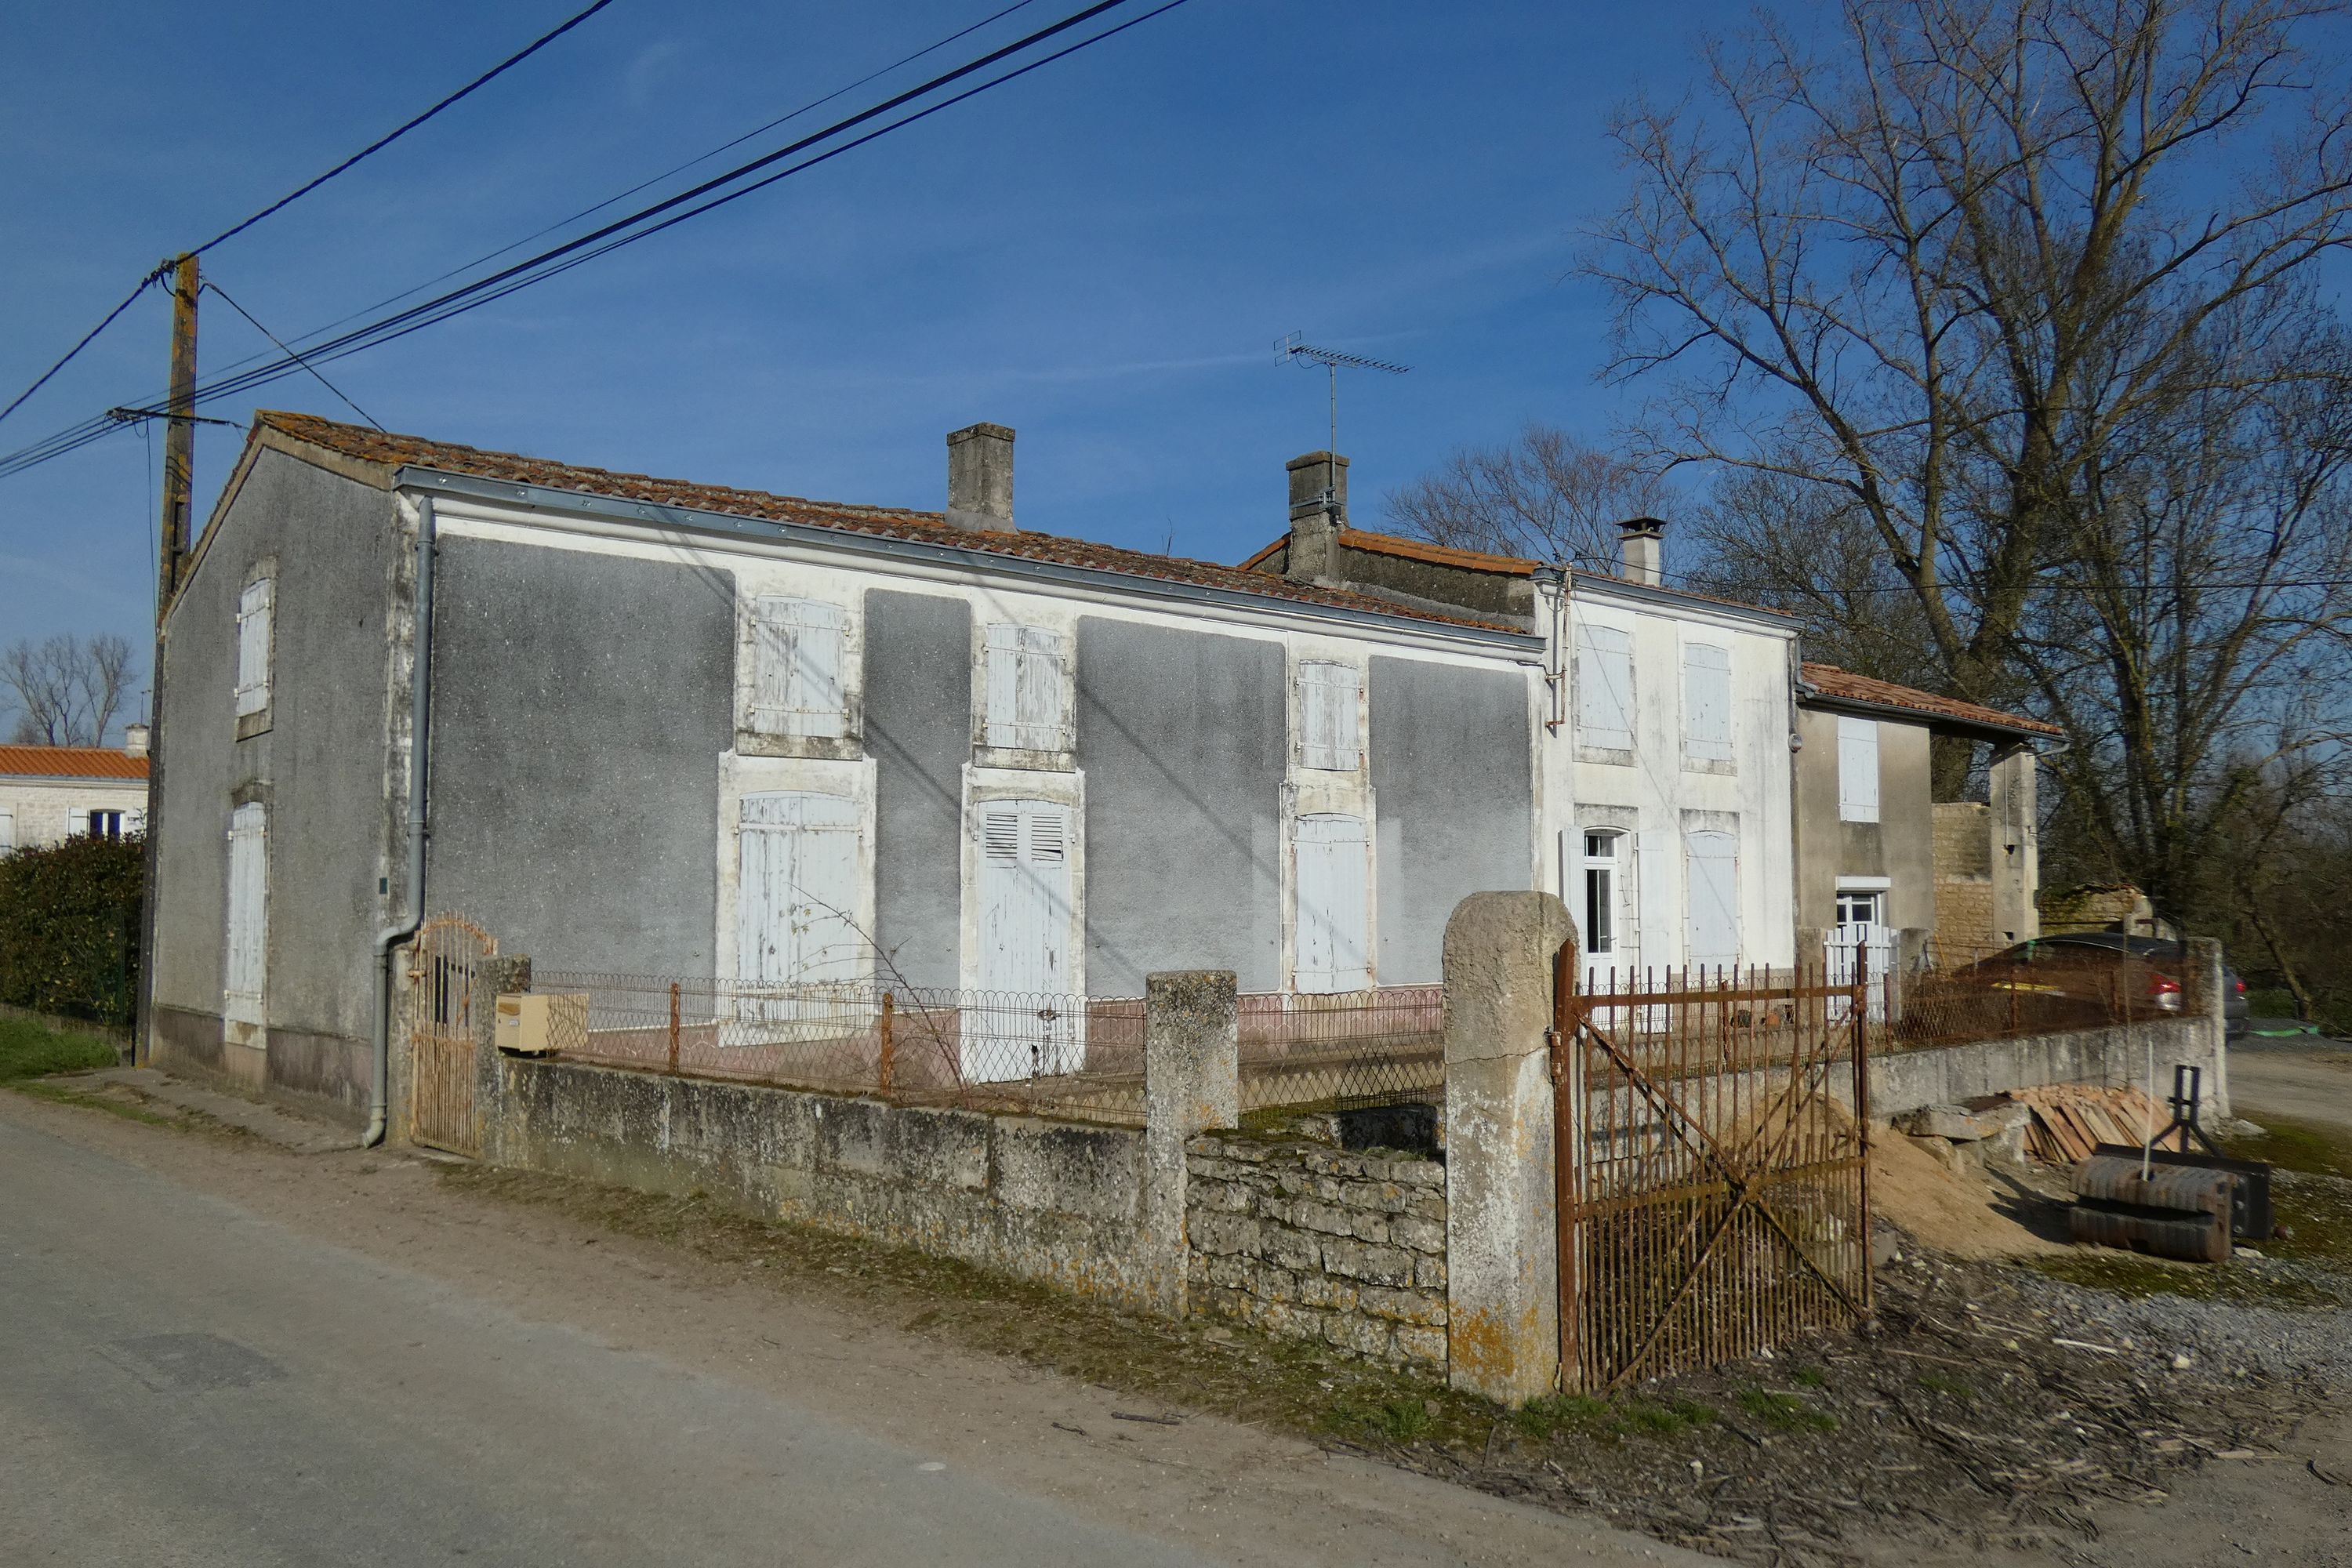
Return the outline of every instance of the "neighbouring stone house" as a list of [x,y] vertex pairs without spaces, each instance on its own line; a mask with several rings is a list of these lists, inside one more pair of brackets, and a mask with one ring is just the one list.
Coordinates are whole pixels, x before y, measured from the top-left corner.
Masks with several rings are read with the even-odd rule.
[[132,723],[121,748],[0,744],[0,853],[55,844],[68,838],[88,835],[114,838],[136,835],[145,830],[148,799],[148,726]]

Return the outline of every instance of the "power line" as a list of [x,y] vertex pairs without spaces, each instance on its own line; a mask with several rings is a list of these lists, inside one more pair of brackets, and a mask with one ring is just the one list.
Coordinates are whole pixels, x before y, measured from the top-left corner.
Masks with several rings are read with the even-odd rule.
[[277,212],[405,135],[604,9],[614,0],[593,0],[593,4],[374,142],[319,175],[194,248],[193,254],[201,255]]
[[[789,144],[521,262],[310,348],[306,360],[292,356],[234,374],[197,390],[198,402],[246,392],[299,369],[374,347],[485,304],[751,194],[1142,24],[1186,2],[1173,0],[974,86],[754,182],[679,212],[677,208],[856,127],[1052,38],[1131,0],[1102,1]],[[0,459],[2,479],[101,438],[114,426],[105,416],[82,421]],[[631,233],[625,232],[665,212],[672,216]]]
[[219,297],[257,331],[287,354],[368,424],[382,431],[385,427],[295,351],[289,347],[213,280],[207,279],[200,286]]
[[36,393],[131,306],[166,269],[160,265],[142,279],[136,287],[71,349],[0,411],[0,420],[4,420]]

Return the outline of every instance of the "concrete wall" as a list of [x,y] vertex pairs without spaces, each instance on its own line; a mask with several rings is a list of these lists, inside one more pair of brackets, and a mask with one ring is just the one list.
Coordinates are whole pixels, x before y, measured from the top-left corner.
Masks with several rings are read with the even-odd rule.
[[1433,1161],[1346,1153],[1327,1145],[1231,1133],[1198,1137],[1187,1144],[1191,1302],[1194,1310],[1235,1320],[1280,1336],[1310,1341],[1376,1362],[1442,1375],[1446,1361],[1446,1207],[1444,1166]]
[[1140,995],[1149,971],[1173,968],[1232,970],[1243,991],[1270,991],[1280,985],[1279,807],[1286,750],[1285,660],[1280,646],[1264,640],[1154,628],[1088,616],[1079,620],[1076,642],[1076,752],[1086,778],[1087,981],[1094,995]]
[[871,590],[866,596],[865,746],[876,762],[876,940],[911,985],[952,988],[961,984],[960,911],[963,809],[960,770],[971,755],[971,613],[966,603],[951,598]]
[[1825,928],[1835,925],[1835,900],[1842,877],[1887,878],[1886,923],[1897,930],[1936,927],[1936,821],[1929,774],[1929,728],[1879,719],[1879,820],[1875,823],[1844,822],[1839,816],[1838,714],[1808,707],[1798,712],[1798,731],[1804,742],[1797,753],[1795,809],[1797,920],[1803,928]]
[[500,1058],[484,1128],[487,1162],[663,1194],[700,1192],[759,1215],[916,1247],[1076,1292],[1146,1308],[1156,1302],[1156,1280],[1141,1232],[1144,1133],[1129,1129],[1086,1126],[520,1058]]
[[1457,903],[1474,892],[1528,888],[1535,871],[1528,682],[1514,673],[1374,658],[1370,670],[1370,774],[1379,823],[1377,979],[1383,985],[1439,984],[1444,927]]
[[[158,1066],[222,1072],[252,1088],[297,1093],[355,1117],[363,1112],[373,995],[372,940],[390,910],[381,888],[392,829],[385,790],[392,606],[411,552],[386,492],[264,449],[208,533],[198,565],[173,608],[163,652],[161,749],[164,777],[159,799],[152,1045]],[[222,1026],[226,847],[230,812],[241,798],[268,805],[268,993],[262,1046],[224,1046]],[[276,580],[269,728],[240,741],[235,707],[237,603],[249,576],[267,561]]]
[[430,911],[458,910],[486,926],[505,944],[563,967],[688,974],[713,973],[719,760],[733,737],[734,582],[726,573],[445,534],[436,559],[427,902]]
[[2201,1019],[2182,1019],[1888,1054],[1872,1058],[1870,1114],[1879,1121],[1925,1107],[2046,1084],[2077,1083],[2147,1087],[2151,1047],[2158,1102],[2169,1093],[2175,1064],[2200,1066],[2210,1103],[2203,1116],[2210,1122],[2228,1114],[2225,1045],[2218,1029]]

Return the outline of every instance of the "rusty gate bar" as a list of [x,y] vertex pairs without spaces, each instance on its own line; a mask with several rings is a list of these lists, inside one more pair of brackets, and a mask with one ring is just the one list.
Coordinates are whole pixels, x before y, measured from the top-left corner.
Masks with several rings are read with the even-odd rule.
[[[1557,953],[1551,1038],[1561,1387],[1599,1393],[1643,1377],[1739,1358],[1800,1332],[1853,1321],[1870,1310],[1867,1157],[1869,984],[1865,965],[1833,984],[1825,970],[1696,969],[1610,977],[1606,992],[1581,994],[1574,945]],[[1851,1111],[1835,1102],[1840,1055],[1851,1071]]]
[[410,1137],[419,1143],[469,1156],[478,1152],[474,1088],[477,1049],[472,1006],[476,973],[499,951],[496,940],[476,923],[457,915],[442,915],[427,921],[417,931],[410,949]]

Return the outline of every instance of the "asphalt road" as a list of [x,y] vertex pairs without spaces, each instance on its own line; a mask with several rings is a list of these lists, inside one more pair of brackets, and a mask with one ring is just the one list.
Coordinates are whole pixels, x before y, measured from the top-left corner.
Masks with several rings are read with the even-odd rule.
[[1112,1394],[794,1302],[680,1254],[450,1192],[419,1162],[349,1152],[299,1157],[258,1142],[170,1131],[0,1091],[0,1563],[271,1567],[280,1564],[1176,1564],[1663,1563],[1697,1561],[1657,1543],[1386,1469],[1207,1416],[1168,1428],[1111,1420]]

